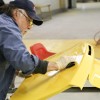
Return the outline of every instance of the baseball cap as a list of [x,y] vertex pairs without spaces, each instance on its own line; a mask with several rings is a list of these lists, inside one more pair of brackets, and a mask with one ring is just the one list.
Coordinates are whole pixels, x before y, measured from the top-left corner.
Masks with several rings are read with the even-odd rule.
[[33,19],[33,22],[34,24],[39,26],[40,25],[43,23],[43,20],[37,15],[35,10],[35,6],[32,1],[28,0],[13,0],[15,1],[10,1],[9,5],[10,4],[12,4],[17,7],[21,9],[24,9],[27,13],[29,17]]

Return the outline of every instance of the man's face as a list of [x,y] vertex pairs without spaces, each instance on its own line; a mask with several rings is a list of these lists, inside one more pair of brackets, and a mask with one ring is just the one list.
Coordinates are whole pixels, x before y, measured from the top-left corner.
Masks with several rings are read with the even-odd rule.
[[27,14],[24,10],[20,9],[17,9],[18,16],[16,17],[16,21],[23,35],[30,29],[31,29],[32,25],[33,25],[32,20]]

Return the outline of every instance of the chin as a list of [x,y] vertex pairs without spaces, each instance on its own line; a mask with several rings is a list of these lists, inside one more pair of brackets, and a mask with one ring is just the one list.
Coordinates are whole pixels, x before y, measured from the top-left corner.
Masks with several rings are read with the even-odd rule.
[[22,32],[22,34],[24,35],[28,32],[26,31]]

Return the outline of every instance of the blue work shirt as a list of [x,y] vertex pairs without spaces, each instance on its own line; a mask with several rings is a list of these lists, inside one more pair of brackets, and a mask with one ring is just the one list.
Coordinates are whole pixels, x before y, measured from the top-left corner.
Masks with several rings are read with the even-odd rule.
[[27,50],[23,42],[22,43],[22,38],[21,31],[18,26],[16,22],[10,17],[5,14],[1,14],[0,17],[0,87],[2,87],[2,82],[3,78],[5,75],[6,70],[11,66],[15,69],[17,70],[21,70],[23,73],[27,75],[32,73],[34,72],[39,73],[37,72],[41,73],[45,73],[47,69],[47,66],[48,62],[39,60],[36,56],[32,55],[30,55],[30,54]]

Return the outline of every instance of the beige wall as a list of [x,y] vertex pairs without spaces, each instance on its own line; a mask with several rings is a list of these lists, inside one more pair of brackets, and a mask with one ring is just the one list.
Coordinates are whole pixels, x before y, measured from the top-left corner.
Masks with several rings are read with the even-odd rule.
[[32,1],[36,4],[46,5],[47,4],[51,4],[51,10],[54,10],[62,8],[68,8],[68,0],[30,0]]
[[[54,10],[62,8],[68,8],[68,0],[30,0],[34,2],[34,4],[41,4],[42,5],[51,4],[51,10]],[[7,4],[9,1],[13,1],[11,0],[4,0]]]
[[65,0],[59,0],[59,4],[60,8],[65,8],[66,7]]

